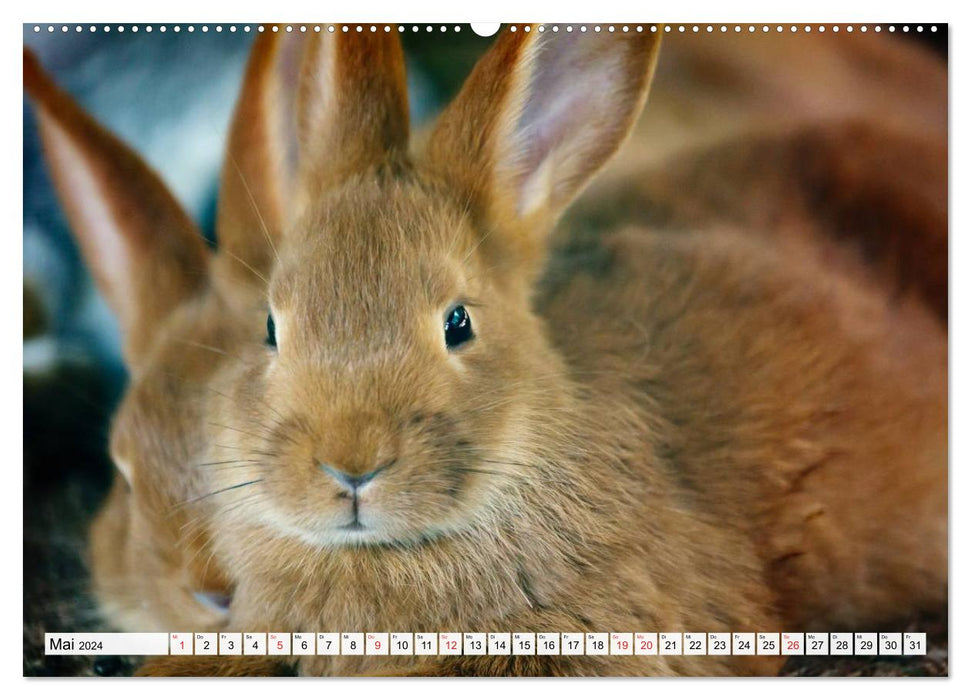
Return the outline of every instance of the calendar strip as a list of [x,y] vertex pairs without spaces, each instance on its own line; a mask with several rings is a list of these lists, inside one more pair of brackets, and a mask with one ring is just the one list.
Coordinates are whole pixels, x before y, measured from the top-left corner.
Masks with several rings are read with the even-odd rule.
[[45,651],[46,655],[107,656],[201,655],[224,656],[256,655],[409,656],[491,655],[509,656],[526,655],[679,656],[683,655],[860,656],[909,656],[926,655],[926,633],[910,632],[867,633],[719,632],[621,632],[603,633],[561,632],[452,632],[430,633],[394,632],[319,632],[291,633],[279,632],[211,633],[174,632],[166,633],[45,633]]

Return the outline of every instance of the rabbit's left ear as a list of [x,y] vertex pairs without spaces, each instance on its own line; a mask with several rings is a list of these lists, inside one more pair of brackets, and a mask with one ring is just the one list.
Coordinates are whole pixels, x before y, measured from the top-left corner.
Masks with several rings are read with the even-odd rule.
[[463,199],[477,204],[493,225],[518,229],[524,234],[519,244],[535,249],[556,218],[623,142],[643,108],[660,44],[660,32],[599,33],[557,32],[519,25],[514,32],[509,27],[477,65],[457,97],[443,113],[428,143],[429,166],[452,186],[460,188]]
[[130,148],[94,120],[52,81],[26,47],[23,56],[24,88],[36,107],[40,134],[50,174],[85,259],[102,293],[117,317],[123,334],[125,359],[130,368],[137,367],[154,342],[160,325],[174,309],[205,288],[209,280],[209,256],[202,235],[156,173]]

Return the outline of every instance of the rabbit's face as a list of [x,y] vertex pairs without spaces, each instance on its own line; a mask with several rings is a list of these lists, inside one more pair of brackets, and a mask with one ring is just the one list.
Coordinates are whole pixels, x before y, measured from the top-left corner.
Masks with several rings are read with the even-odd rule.
[[498,284],[501,260],[475,225],[431,187],[411,178],[379,184],[355,182],[322,198],[288,232],[269,282],[269,314],[253,314],[246,360],[223,404],[229,415],[224,428],[216,431],[209,461],[236,464],[218,474],[217,490],[242,484],[234,502],[280,532],[320,546],[413,542],[464,528],[486,514],[520,472],[530,470],[530,415],[557,367],[545,340],[541,323],[530,312],[525,284]]
[[[322,36],[300,40],[264,38],[251,60],[221,191],[222,242],[232,254],[219,270],[268,285],[263,305],[248,311],[232,365],[213,404],[222,426],[213,430],[208,461],[226,467],[213,472],[213,490],[242,522],[261,522],[279,533],[318,546],[409,544],[513,519],[522,508],[520,488],[548,452],[569,390],[560,359],[547,342],[542,324],[530,309],[531,286],[542,264],[547,236],[558,215],[622,141],[643,103],[658,41],[647,35],[597,39],[508,32],[480,62],[456,99],[444,110],[423,149],[410,147],[404,58],[396,35]],[[291,110],[274,115],[260,106],[278,103],[287,86],[297,87]],[[299,74],[278,82],[295,65]]]

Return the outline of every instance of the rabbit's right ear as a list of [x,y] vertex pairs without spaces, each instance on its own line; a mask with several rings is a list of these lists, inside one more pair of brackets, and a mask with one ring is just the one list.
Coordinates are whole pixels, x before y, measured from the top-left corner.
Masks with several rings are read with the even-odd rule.
[[[265,278],[287,224],[299,216],[304,206],[315,197],[349,177],[385,163],[406,158],[409,123],[404,59],[398,34],[337,32],[306,35],[264,32],[255,40],[233,119],[222,176],[217,219],[217,238],[221,270],[253,282],[253,272]],[[220,259],[224,250],[230,259]]]
[[301,35],[266,32],[258,35],[253,45],[232,120],[221,176],[217,210],[216,233],[218,246],[217,263],[226,274],[241,277],[245,283],[253,283],[255,275],[266,276],[286,222],[286,212],[295,180],[297,153],[295,109],[302,54],[307,41]]
[[155,172],[126,145],[100,125],[53,82],[30,51],[24,47],[23,62],[24,88],[35,106],[44,153],[54,185],[86,261],[100,289],[118,319],[123,336],[125,360],[130,367],[136,367],[153,344],[158,327],[173,310],[207,285],[209,255],[201,234]]

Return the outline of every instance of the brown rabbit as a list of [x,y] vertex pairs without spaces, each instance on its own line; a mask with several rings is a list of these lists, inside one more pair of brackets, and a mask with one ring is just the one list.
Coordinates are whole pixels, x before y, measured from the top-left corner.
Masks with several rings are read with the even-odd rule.
[[[817,126],[768,139],[767,167],[734,172],[730,154],[691,192],[708,153],[643,173],[626,190],[586,201],[550,236],[560,214],[623,142],[643,106],[660,42],[656,34],[569,35],[518,30],[499,37],[416,154],[409,149],[403,57],[395,34],[262,35],[256,43],[234,123],[220,196],[216,254],[207,254],[173,201],[142,164],[76,110],[31,66],[24,79],[38,102],[52,169],[83,246],[122,319],[134,380],[114,429],[113,447],[132,489],[112,496],[132,511],[128,526],[108,510],[95,534],[95,572],[112,570],[111,541],[164,550],[189,591],[209,588],[194,564],[200,550],[234,593],[226,628],[247,631],[737,631],[868,628],[946,601],[946,330],[920,287],[892,288],[858,259],[847,223],[811,197],[839,162],[804,170],[793,143],[832,145],[852,140],[860,125]],[[295,665],[301,674],[532,675],[766,674],[778,671],[780,656],[324,657],[294,659],[171,657],[150,661],[145,674],[270,674]],[[932,197],[895,235],[942,237]],[[889,152],[927,154],[918,140],[876,130]],[[158,615],[190,614],[186,604],[155,590]],[[131,559],[113,570],[140,580],[146,570]],[[176,530],[196,525],[195,550]],[[776,207],[760,216],[766,196]]]
[[[32,54],[24,50],[24,86],[35,102],[44,147],[54,182],[87,261],[100,288],[119,319],[125,342],[124,353],[132,381],[113,422],[110,449],[119,474],[91,533],[92,577],[102,610],[112,626],[129,631],[207,630],[220,628],[228,617],[225,601],[230,583],[212,557],[202,503],[192,501],[204,488],[204,474],[193,466],[191,455],[203,448],[193,440],[205,418],[202,404],[208,393],[206,382],[212,369],[208,352],[200,347],[205,333],[196,332],[190,337],[175,330],[188,305],[208,287],[208,255],[202,237],[157,176],[130,150],[91,119],[43,73]],[[167,324],[173,326],[165,347],[158,347],[157,338]]]

